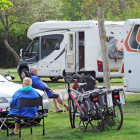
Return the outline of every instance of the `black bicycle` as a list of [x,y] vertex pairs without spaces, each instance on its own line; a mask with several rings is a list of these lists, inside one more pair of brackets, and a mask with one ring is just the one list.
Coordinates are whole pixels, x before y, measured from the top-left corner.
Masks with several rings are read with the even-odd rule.
[[[65,77],[64,77],[67,84],[67,89],[69,96],[68,102],[69,104],[69,114],[71,126],[73,128],[78,127],[82,130],[86,131],[89,123],[93,129],[93,130],[101,132],[102,130],[103,132],[104,124],[104,118],[103,118],[101,106],[102,104],[101,97],[99,101],[99,98],[97,90],[84,91],[84,88],[87,84],[85,78],[90,78],[94,80],[96,80],[90,75],[85,76],[75,73],[77,74],[72,75],[68,75]],[[70,82],[75,79],[78,79],[76,80],[80,82],[77,83],[77,90],[70,88]],[[83,82],[84,81],[86,82]],[[105,95],[105,92],[104,93]]]
[[[94,81],[95,79],[90,75],[84,76],[86,75],[76,73],[74,74],[66,75],[64,78],[67,85],[67,89],[69,96],[68,100],[69,108],[69,116],[70,120],[71,128],[79,127],[82,130],[86,131],[88,124],[90,124],[94,131],[99,131],[99,132],[103,131],[104,126],[107,126],[108,128],[115,129],[119,130],[121,127],[123,123],[123,117],[122,104],[120,100],[120,93],[119,95],[120,90],[119,89],[109,90],[104,90],[105,87],[101,86],[96,86],[95,84],[96,89],[87,91],[84,90],[87,84],[86,79],[86,78],[90,78]],[[75,89],[70,88],[70,82],[71,82],[76,79],[77,81],[77,88]],[[111,97],[107,102],[107,92],[110,92]],[[110,103],[112,99],[112,106],[107,106],[109,101]]]

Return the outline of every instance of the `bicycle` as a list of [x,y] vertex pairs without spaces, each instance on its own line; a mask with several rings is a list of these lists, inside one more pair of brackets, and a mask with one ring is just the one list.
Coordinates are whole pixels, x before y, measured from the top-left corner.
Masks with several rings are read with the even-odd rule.
[[[118,130],[122,127],[123,121],[123,116],[122,105],[125,104],[125,98],[123,89],[115,89],[111,90],[107,90],[105,91],[107,95],[107,92],[111,92],[110,94],[112,99],[111,98],[109,101],[110,103],[111,101],[112,100],[112,105],[110,108],[108,105],[100,108],[102,108],[102,114],[104,118],[104,122],[107,127],[111,129],[115,129]],[[104,92],[102,90],[104,89],[102,88],[106,88],[101,86],[96,86],[97,89],[99,89],[98,92]],[[101,103],[103,101],[102,99]]]
[[[94,130],[99,132],[103,131],[104,125],[104,119],[102,114],[101,103],[98,99],[98,96],[96,90],[86,91],[86,93],[83,89],[83,87],[88,83],[78,83],[78,87],[79,91],[75,90],[71,88],[70,87],[70,82],[74,79],[75,79],[94,78],[90,76],[91,75],[85,76],[83,76],[76,73],[76,74],[67,75],[64,77],[63,78],[65,79],[65,83],[68,85],[67,89],[69,96],[68,100],[69,108],[69,113],[71,128],[75,128],[77,121],[76,123],[76,118],[79,117],[78,127],[82,130],[86,131],[88,124],[90,124],[93,129]],[[73,92],[77,95],[76,96],[75,98],[72,92]],[[94,80],[96,79],[92,79]],[[81,125],[82,123],[82,127]],[[104,93],[105,95],[105,92]]]
[[[67,92],[68,90],[69,97],[68,101],[69,107],[69,112],[71,128],[75,128],[77,126],[82,130],[86,131],[88,124],[90,124],[93,129],[100,132],[103,131],[104,125],[108,127],[108,128],[115,129],[119,130],[121,127],[123,123],[123,117],[122,104],[120,92],[121,90],[123,93],[123,89],[105,90],[102,89],[106,87],[101,86],[97,86],[95,85],[97,89],[91,90],[86,92],[83,90],[87,83],[86,84],[86,80],[84,83],[81,83],[82,80],[86,78],[90,78],[93,80],[95,80],[92,76],[88,75],[87,76],[81,75],[77,74],[73,74],[67,75],[64,77],[65,81],[68,85]],[[77,84],[77,90],[70,88],[70,83],[73,79],[77,79],[78,82],[78,78],[80,83]],[[108,92],[110,96],[109,101],[107,101],[108,96]],[[112,103],[109,107],[108,102],[112,102]],[[76,95],[76,97],[75,97],[73,93],[77,94]],[[82,123],[82,127],[81,125]]]

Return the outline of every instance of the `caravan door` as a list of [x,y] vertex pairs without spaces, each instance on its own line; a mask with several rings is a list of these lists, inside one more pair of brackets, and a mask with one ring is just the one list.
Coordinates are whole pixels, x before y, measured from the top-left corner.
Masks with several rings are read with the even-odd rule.
[[77,71],[78,63],[77,59],[75,58],[77,58],[76,54],[78,55],[77,51],[78,52],[76,48],[79,48],[77,47],[76,46],[76,32],[70,31],[65,33],[66,39],[65,54],[65,71],[68,73],[76,72]]
[[140,57],[140,19],[127,19],[124,25],[124,41],[125,39],[124,46],[124,86],[125,91],[134,92],[140,92],[140,67],[139,63]]
[[137,54],[132,54],[128,55],[128,72],[127,70],[128,76],[128,91],[133,91],[137,92],[135,91],[140,91],[140,81],[139,83],[140,79],[140,69],[139,65],[140,55],[139,53]]

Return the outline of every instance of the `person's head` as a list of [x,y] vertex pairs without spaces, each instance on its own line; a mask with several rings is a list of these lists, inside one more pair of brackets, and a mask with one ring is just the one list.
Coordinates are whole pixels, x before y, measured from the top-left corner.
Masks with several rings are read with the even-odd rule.
[[37,67],[33,66],[31,67],[30,68],[29,72],[35,75],[38,75],[38,72]]
[[26,76],[23,80],[22,85],[22,87],[31,86],[32,84],[32,79],[27,77]]

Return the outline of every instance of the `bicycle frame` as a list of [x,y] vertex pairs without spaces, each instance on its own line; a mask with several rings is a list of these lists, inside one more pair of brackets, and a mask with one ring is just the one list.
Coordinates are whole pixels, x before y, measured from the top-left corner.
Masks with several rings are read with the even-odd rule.
[[70,97],[71,95],[71,97],[79,109],[81,113],[82,112],[83,112],[79,104],[76,100],[74,96],[72,95],[71,90],[75,91],[74,92],[79,94],[80,93],[75,90],[70,88],[69,82],[68,84],[68,93]]

